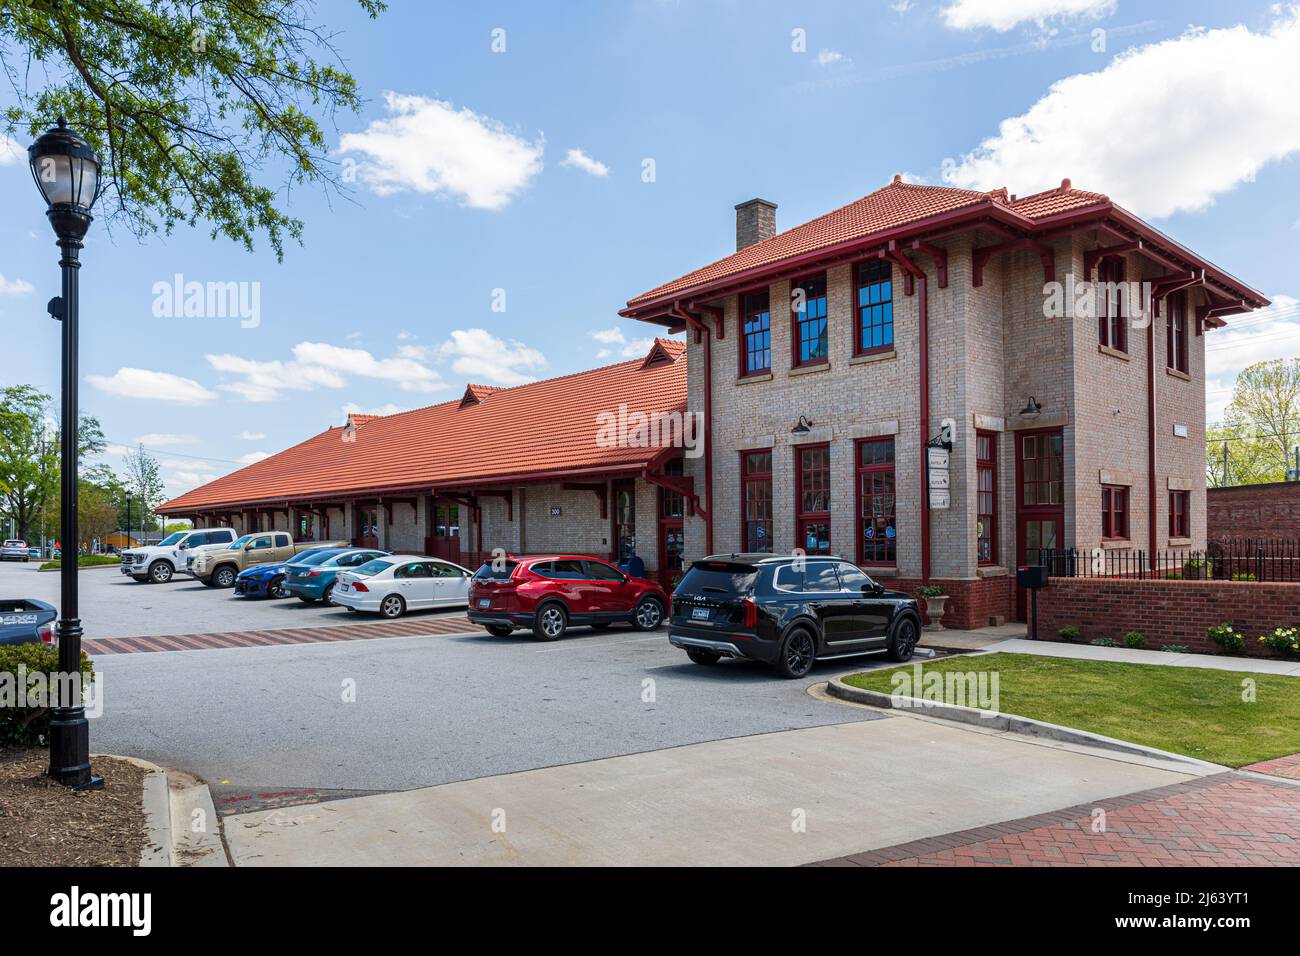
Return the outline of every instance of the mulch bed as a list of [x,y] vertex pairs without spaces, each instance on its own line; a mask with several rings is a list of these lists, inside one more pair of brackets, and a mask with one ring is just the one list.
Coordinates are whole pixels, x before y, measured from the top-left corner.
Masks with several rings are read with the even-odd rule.
[[142,794],[145,770],[129,762],[111,757],[95,757],[92,761],[94,772],[106,778],[104,790],[74,793],[45,777],[50,754],[44,749],[0,750],[0,866],[137,866],[146,841]]

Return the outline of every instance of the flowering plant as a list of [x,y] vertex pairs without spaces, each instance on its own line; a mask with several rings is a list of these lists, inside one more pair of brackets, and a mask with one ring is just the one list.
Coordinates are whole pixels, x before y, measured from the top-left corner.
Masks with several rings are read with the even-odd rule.
[[1274,650],[1286,655],[1295,656],[1300,656],[1300,632],[1294,627],[1277,627],[1271,633],[1260,636],[1259,641]]

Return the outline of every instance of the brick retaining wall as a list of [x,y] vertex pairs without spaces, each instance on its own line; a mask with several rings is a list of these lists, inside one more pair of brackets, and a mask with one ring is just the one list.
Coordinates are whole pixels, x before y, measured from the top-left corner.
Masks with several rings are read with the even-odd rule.
[[[971,580],[933,578],[931,583],[942,586],[950,597],[944,611],[943,624],[946,628],[969,630],[988,626],[992,617],[996,616],[1008,621],[1015,619],[1015,590],[1014,579],[1011,575]],[[922,580],[909,578],[880,578],[886,587],[916,596]],[[924,623],[929,623],[925,610],[925,600],[917,596]]]
[[1205,636],[1208,627],[1229,622],[1246,636],[1245,654],[1267,658],[1275,654],[1256,639],[1276,627],[1300,624],[1300,584],[1177,580],[1134,580],[1090,578],[1052,578],[1049,586],[1039,593],[1039,639],[1056,641],[1058,628],[1071,625],[1081,628],[1080,644],[1106,636],[1122,645],[1123,634],[1134,629],[1145,635],[1147,649],[1157,649],[1170,644],[1182,644],[1195,653],[1219,653],[1219,648]]
[[1300,539],[1300,482],[1279,482],[1211,489],[1207,492],[1207,537],[1209,541],[1269,540],[1273,541]]

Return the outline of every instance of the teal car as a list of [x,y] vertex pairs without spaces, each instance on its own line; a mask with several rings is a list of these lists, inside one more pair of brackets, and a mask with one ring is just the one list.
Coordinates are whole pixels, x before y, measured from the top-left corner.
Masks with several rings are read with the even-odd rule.
[[332,604],[331,597],[338,571],[356,567],[376,558],[386,556],[388,552],[372,549],[351,548],[314,554],[305,561],[287,565],[284,586],[285,591],[305,603],[314,603],[321,600]]

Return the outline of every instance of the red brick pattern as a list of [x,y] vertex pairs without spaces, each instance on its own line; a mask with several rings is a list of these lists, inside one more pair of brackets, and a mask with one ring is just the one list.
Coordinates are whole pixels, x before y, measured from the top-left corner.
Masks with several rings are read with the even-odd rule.
[[109,654],[212,649],[318,643],[412,636],[426,636],[476,632],[482,630],[461,614],[431,618],[305,628],[292,628],[252,631],[93,639],[82,642],[84,650],[92,656]]
[[1273,759],[1246,766],[1241,769],[1266,774],[1300,780],[1300,753]]
[[[1300,788],[1241,778],[1234,774],[1219,774],[1201,779],[1062,810],[903,844],[829,861],[816,865],[910,866],[1300,866]],[[1105,810],[1104,831],[1093,833],[1093,809]]]
[[1179,643],[1195,653],[1219,653],[1219,648],[1205,636],[1209,627],[1230,622],[1247,637],[1244,652],[1251,656],[1276,656],[1256,639],[1276,627],[1300,624],[1300,584],[1212,581],[1055,578],[1039,594],[1039,638],[1056,641],[1059,628],[1071,625],[1080,627],[1082,643],[1104,636],[1119,641],[1126,632],[1135,630],[1144,634],[1148,650]]
[[1248,540],[1300,540],[1300,482],[1277,482],[1207,490],[1207,541]]
[[[1015,620],[1015,579],[1007,575],[985,579],[969,580],[936,579],[931,582],[942,586],[950,597],[944,610],[943,625],[947,628],[968,630],[988,626],[993,615],[1009,620]],[[917,589],[922,583],[920,579],[882,578],[882,583],[893,589],[916,595]],[[923,621],[929,624],[929,619],[925,612],[925,600],[918,598]]]

